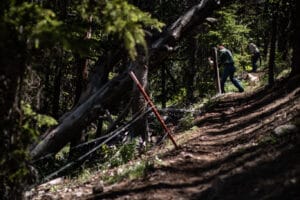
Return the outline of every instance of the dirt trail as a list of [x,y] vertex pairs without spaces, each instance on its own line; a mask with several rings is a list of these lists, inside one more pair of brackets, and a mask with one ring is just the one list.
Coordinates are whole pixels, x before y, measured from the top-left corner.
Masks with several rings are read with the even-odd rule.
[[261,90],[251,94],[236,94],[224,95],[219,102],[196,119],[196,124],[200,127],[191,135],[189,140],[178,149],[166,153],[162,158],[162,163],[141,179],[117,184],[112,187],[107,187],[102,194],[88,196],[86,199],[212,199],[300,199],[300,137],[299,130],[287,131],[276,136],[273,132],[275,128],[300,119],[300,83],[299,79],[279,82],[274,88]]
[[[69,188],[65,187],[60,194],[49,194],[49,188],[44,190],[44,197],[66,199],[159,199],[163,200],[174,199],[203,199],[207,200],[220,199],[300,199],[300,128],[300,76],[299,78],[277,82],[275,87],[262,89],[253,93],[231,94],[220,96],[218,101],[195,119],[195,123],[198,127],[185,137],[185,142],[181,144],[179,149],[168,151],[160,156],[161,162],[148,172],[145,177],[130,181],[125,181],[112,185],[105,185],[103,194],[92,194],[92,188],[101,180],[101,176],[96,175],[86,183]],[[296,124],[292,130],[274,133],[274,129],[292,123]],[[176,135],[177,139],[184,135]],[[82,195],[74,195],[80,191]],[[149,153],[155,155],[156,151]]]

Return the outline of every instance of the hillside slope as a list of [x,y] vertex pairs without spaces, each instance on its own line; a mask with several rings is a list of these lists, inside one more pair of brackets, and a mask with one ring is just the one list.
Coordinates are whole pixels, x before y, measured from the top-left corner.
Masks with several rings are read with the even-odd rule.
[[[173,149],[160,155],[160,162],[152,166],[141,179],[123,181],[113,185],[105,185],[104,192],[97,194],[92,194],[92,185],[100,180],[96,178],[80,186],[91,188],[78,197],[71,195],[62,195],[63,199],[184,199],[300,199],[300,133],[300,78],[279,81],[274,87],[262,89],[253,93],[233,94],[227,94],[222,96],[209,108],[195,119],[196,128],[191,131],[181,144],[179,149]],[[176,139],[180,140],[181,135],[176,135]],[[155,149],[150,154],[156,154]]]

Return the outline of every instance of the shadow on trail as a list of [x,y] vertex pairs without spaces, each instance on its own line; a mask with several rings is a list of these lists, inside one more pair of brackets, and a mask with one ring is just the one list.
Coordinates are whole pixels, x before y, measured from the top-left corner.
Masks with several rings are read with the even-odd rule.
[[[223,129],[214,127],[214,130],[210,130],[209,126],[207,131],[202,135],[207,136],[203,139],[199,138],[194,138],[187,143],[194,143],[196,142],[204,148],[209,147],[216,150],[216,147],[232,147],[232,145],[239,145],[251,142],[250,141],[263,133],[267,134],[271,132],[277,127],[286,123],[286,121],[291,121],[299,112],[299,108],[297,111],[297,105],[291,104],[293,105],[288,105],[288,103],[284,103],[283,105],[279,105],[273,108],[274,109],[267,110],[263,113],[257,116],[251,117],[246,120],[243,120],[236,124],[228,127],[224,126]],[[288,110],[290,111],[286,119],[282,121],[279,116],[278,118],[274,117],[270,117],[275,114],[282,114],[277,112],[282,110],[283,114]],[[257,123],[257,120],[264,120],[265,118],[269,121],[262,123]]]
[[[208,134],[213,136],[216,135],[225,135],[225,134],[237,131],[241,131],[250,126],[251,124],[260,123],[262,120],[271,116],[275,113],[283,109],[283,108],[287,109],[291,109],[295,107],[295,105],[290,105],[290,107],[288,102],[287,102],[283,104],[281,104],[273,108],[260,113],[260,114],[250,118],[243,121],[241,121],[237,124],[233,126],[219,131],[209,132],[208,133]],[[237,117],[232,115],[233,116],[228,118],[232,118]]]
[[[218,113],[214,115],[211,115],[207,117],[204,116],[204,118],[196,122],[197,127],[207,123],[210,124],[224,124],[231,121],[235,120],[244,116],[251,116],[251,114],[255,113],[259,113],[259,114],[252,117],[251,118],[241,122],[237,125],[238,129],[242,129],[250,125],[251,124],[260,122],[262,118],[265,118],[269,116],[282,109],[290,104],[289,101],[292,100],[299,98],[300,94],[300,89],[298,88],[290,93],[289,95],[290,97],[286,100],[282,102],[277,103],[277,105],[272,108],[268,110],[267,109],[263,109],[265,106],[270,104],[272,107],[272,102],[274,102],[277,100],[281,99],[282,97],[281,95],[271,96],[267,98],[260,99],[260,100],[253,104],[249,105],[245,108],[242,106],[242,109],[238,109],[238,111],[230,114],[227,114],[223,112]],[[232,131],[233,131],[237,128],[232,127]],[[223,104],[223,101],[218,104]],[[228,110],[228,107],[223,109]],[[225,130],[224,130],[224,132],[229,132]],[[220,134],[224,134],[222,133],[220,132]]]
[[[294,132],[265,141],[260,139],[270,136],[271,131],[276,127],[290,121],[299,115],[300,88],[299,90],[300,77],[288,80],[283,80],[271,88],[265,88],[254,93],[229,97],[225,97],[215,105],[198,121],[197,125],[205,124],[199,137],[186,141],[187,145],[165,153],[162,158],[171,161],[164,166],[160,166],[151,170],[144,179],[135,181],[118,188],[114,188],[107,192],[90,197],[87,199],[113,199],[117,198],[130,199],[131,194],[134,199],[154,199],[154,194],[159,193],[166,198],[169,194],[181,199],[205,199],[209,200],[226,199],[300,199],[300,158],[300,134]],[[233,146],[245,145],[237,150],[232,150]],[[281,113],[286,115],[282,121],[280,117]],[[230,111],[230,107],[236,107],[234,112]],[[256,142],[253,146],[252,141]]]
[[285,96],[289,93],[290,93],[294,90],[299,87],[300,83],[300,76],[295,77],[291,78],[286,78],[276,82],[274,86],[270,87],[271,86],[266,86],[256,91],[251,93],[247,93],[231,98],[225,97],[221,99],[222,103],[223,104],[218,104],[214,106],[213,106],[211,110],[207,110],[207,112],[216,111],[221,111],[225,109],[225,110],[232,106],[240,106],[244,104],[247,105],[251,104],[255,104],[259,101],[264,100],[272,100],[280,98]]
[[299,170],[300,164],[300,152],[299,141],[296,145],[284,152],[277,158],[271,161],[266,162],[250,167],[242,172],[227,177],[223,179],[219,179],[210,187],[205,190],[193,195],[190,199],[203,199],[207,200],[228,199],[265,199],[285,199],[289,200],[300,199],[300,192],[299,188],[300,174]]
[[[296,171],[297,167],[300,167],[300,160],[298,159],[300,155],[299,135],[294,135],[288,140],[282,141],[275,145],[266,145],[261,145],[255,146],[230,154],[222,159],[211,162],[190,162],[174,163],[173,166],[163,167],[155,169],[156,172],[165,172],[167,177],[163,177],[164,182],[149,183],[148,185],[138,186],[131,188],[117,190],[95,196],[90,199],[111,199],[132,194],[146,194],[151,191],[156,189],[163,190],[180,190],[192,187],[198,187],[202,185],[210,185],[197,193],[184,194],[183,199],[223,199],[223,193],[228,196],[229,200],[231,196],[238,200],[239,195],[246,198],[239,198],[242,199],[252,199],[264,197],[270,194],[271,190],[277,185],[282,188],[273,194],[277,197],[281,196],[283,192],[290,191],[294,192],[289,194],[293,196],[300,196],[300,191],[295,189],[295,179],[299,182],[299,172]],[[192,178],[193,182],[188,180],[183,183],[179,183],[171,179],[168,181],[168,176],[176,176],[176,174],[183,174]],[[259,191],[255,188],[261,188],[261,184],[270,184],[262,188],[267,191]],[[290,183],[285,184],[285,179],[292,180]],[[273,181],[274,173],[278,174]],[[240,194],[236,194],[235,190],[239,190]],[[246,195],[244,191],[250,192]],[[275,155],[270,157],[270,153]]]

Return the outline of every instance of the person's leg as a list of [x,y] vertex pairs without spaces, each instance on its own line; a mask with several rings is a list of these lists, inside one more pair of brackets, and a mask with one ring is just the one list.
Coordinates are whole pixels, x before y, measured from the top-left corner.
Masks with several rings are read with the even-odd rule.
[[254,67],[255,65],[254,72],[256,72],[257,71],[258,65],[257,63],[260,57],[260,54],[259,53],[255,53],[254,58]]
[[255,53],[252,57],[252,72],[256,72],[257,70],[257,66],[258,68],[257,63],[260,56],[260,54],[259,53]]
[[251,58],[252,71],[250,72],[255,72],[256,70],[255,56],[256,55],[252,55]]
[[235,78],[234,77],[235,68],[233,65],[230,69],[230,73],[229,76],[231,81],[234,85],[239,91],[240,92],[244,92],[244,90],[239,81]]
[[225,93],[225,88],[224,90],[225,84],[225,83],[229,75],[229,68],[226,66],[225,65],[221,79],[221,92],[224,93]]

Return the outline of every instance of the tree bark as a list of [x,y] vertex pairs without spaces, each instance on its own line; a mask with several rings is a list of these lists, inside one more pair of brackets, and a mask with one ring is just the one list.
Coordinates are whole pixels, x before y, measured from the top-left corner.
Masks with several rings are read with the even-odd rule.
[[59,111],[60,105],[59,107],[60,101],[61,84],[62,72],[62,66],[63,68],[62,61],[62,54],[60,54],[58,60],[59,58],[59,62],[56,63],[55,71],[54,88],[53,96],[52,103],[53,101],[52,112],[53,116],[57,119],[59,116]]
[[89,81],[86,88],[82,91],[77,103],[74,107],[73,109],[74,109],[83,103],[90,97],[98,91],[103,85],[107,83],[108,79],[109,72],[113,69],[116,64],[121,60],[122,56],[122,52],[118,50],[114,52],[110,50],[108,50],[105,54],[98,59],[95,65],[95,70],[94,72],[90,72],[90,76]]
[[292,63],[292,67],[291,76],[293,76],[300,75],[300,37],[300,24],[299,19],[296,18],[297,14],[298,11],[299,13],[300,7],[300,1],[296,1],[296,5],[294,9],[293,16],[293,28],[294,32],[293,39],[293,52]]
[[278,52],[282,55],[280,55],[283,61],[287,61],[289,48],[289,33],[291,32],[290,27],[291,22],[290,21],[290,13],[289,9],[284,6],[283,11],[283,16],[278,19]]
[[31,151],[31,155],[33,159],[38,158],[49,153],[53,153],[57,152],[69,142],[74,136],[75,131],[83,130],[86,126],[97,118],[98,114],[102,111],[104,107],[109,109],[112,102],[121,100],[123,95],[124,96],[130,86],[132,86],[132,82],[129,78],[127,72],[121,74],[106,84],[97,92],[93,95],[85,102],[79,106],[61,122],[58,126],[45,136],[45,138],[36,145]]
[[185,76],[187,80],[184,82],[186,82],[187,96],[187,102],[190,103],[194,101],[194,94],[193,96],[194,88],[194,78],[196,73],[195,62],[195,55],[196,45],[196,41],[194,37],[190,37],[192,38],[188,38],[188,52],[189,56],[188,65],[186,69],[186,76]]
[[[133,64],[134,66],[133,65],[134,72],[137,78],[145,90],[147,90],[148,80],[148,71],[147,60],[146,56],[142,55],[139,55],[137,59]],[[136,85],[133,88],[133,98],[132,111],[132,115],[135,116],[136,114],[145,112],[147,107],[147,103],[142,94],[139,90]],[[146,114],[133,125],[133,132],[134,136],[138,136],[140,135],[144,143],[145,142],[149,142],[148,131],[148,122]]]
[[[265,61],[267,59],[269,46],[270,41],[269,38],[270,33],[269,35],[269,30],[266,26],[263,34],[263,55],[262,55]],[[265,20],[268,20],[268,14],[269,4],[269,0],[267,0],[266,2],[265,0],[264,7],[264,16]]]
[[25,62],[26,48],[26,44],[19,40],[15,31],[12,28],[11,30],[0,22],[0,36],[1,40],[0,47],[0,151],[1,153],[0,158],[1,162],[0,187],[0,191],[2,199],[21,199],[22,190],[29,183],[27,178],[31,175],[19,174],[16,176],[10,176],[15,175],[22,170],[28,169],[26,168],[25,157],[20,157],[21,153],[17,155],[15,152],[24,152],[27,144],[20,138],[23,134],[21,130],[22,122],[22,113],[20,105],[20,95],[22,86],[22,82],[25,72],[26,66]]
[[277,24],[278,10],[278,6],[275,5],[274,7],[275,7],[272,20],[271,38],[270,54],[269,61],[269,70],[268,82],[271,87],[274,83],[274,77],[275,59],[276,49],[277,31]]
[[167,95],[166,94],[167,90],[166,89],[166,72],[164,67],[162,67],[161,70],[161,102],[162,108],[166,108]]
[[[78,63],[77,84],[75,98],[75,105],[78,102],[82,92],[86,90],[88,81],[88,74],[89,68],[88,70],[89,63],[89,59],[85,57],[77,56],[79,57],[78,60],[77,65]],[[83,130],[79,131],[78,133],[74,132],[74,136],[75,135],[71,140],[71,141],[70,145],[71,149],[69,156],[70,155],[71,158],[73,155],[72,147],[76,146],[81,143],[85,141],[85,134]],[[91,25],[93,17],[91,16],[90,16],[88,21],[90,25],[88,31],[87,31],[84,39],[88,41],[91,37],[92,33],[92,29]]]

